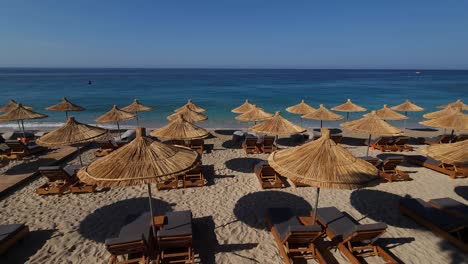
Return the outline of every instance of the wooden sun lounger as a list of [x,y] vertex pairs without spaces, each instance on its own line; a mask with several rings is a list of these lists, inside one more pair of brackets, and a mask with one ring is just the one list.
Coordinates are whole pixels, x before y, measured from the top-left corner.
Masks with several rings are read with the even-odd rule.
[[5,142],[6,144],[9,148],[9,153],[7,154],[7,158],[12,159],[21,159],[27,156],[28,156],[42,152],[47,150],[47,148],[38,145],[34,143],[26,143],[26,144],[21,141],[17,140],[6,140]]
[[393,256],[382,247],[376,244],[379,238],[386,230],[387,226],[385,223],[367,224],[361,225],[353,218],[347,214],[341,212],[335,207],[318,208],[317,218],[318,222],[326,229],[326,234],[330,239],[338,244],[338,248],[348,259],[352,264],[362,263],[357,257],[375,256],[379,256],[384,259],[388,263],[399,263]]
[[398,137],[398,138],[394,140],[393,145],[393,149],[396,151],[402,152],[406,150],[407,151],[411,151],[415,150],[411,146],[407,144],[409,142],[410,138],[408,137]]
[[0,225],[0,255],[4,254],[11,247],[24,237],[29,233],[29,227],[23,224],[10,224],[8,225]]
[[468,220],[468,205],[465,204],[457,201],[451,198],[445,197],[447,198],[442,198],[432,199],[428,201],[429,204],[435,208],[439,209],[450,215]]
[[468,177],[468,168],[463,167],[459,167],[443,163],[443,162],[435,160],[429,157],[425,157],[420,155],[414,155],[412,156],[407,156],[407,161],[413,164],[415,164],[447,175],[452,179],[459,178],[464,178]]
[[170,212],[165,215],[163,224],[157,234],[157,243],[159,251],[159,257],[162,263],[194,263],[194,255],[192,233],[192,215],[191,211],[179,211],[175,212]]
[[186,144],[186,142],[187,141],[183,140],[172,139],[171,142],[172,145],[176,145],[181,146],[190,147],[190,144]]
[[151,217],[149,212],[142,215],[132,222],[123,227],[120,231],[118,236],[114,238],[105,239],[106,250],[112,255],[107,263],[112,264],[149,263],[149,257],[151,253],[150,247],[148,242],[151,238]]
[[445,239],[465,252],[468,252],[468,223],[466,219],[457,217],[449,214],[439,209],[434,207],[420,199],[405,198],[400,200],[399,208],[401,213],[411,218],[419,224],[431,230],[436,235]]
[[102,157],[107,155],[118,148],[118,146],[111,141],[113,140],[97,140],[95,141],[99,148],[99,149],[94,152],[96,153],[94,153],[96,157]]
[[246,154],[255,154],[260,152],[260,150],[257,145],[257,140],[259,140],[255,137],[246,137],[246,138],[242,144],[242,148],[243,148]]
[[262,189],[275,188],[283,188],[284,184],[282,180],[280,175],[265,161],[257,163],[254,167],[253,171],[258,179],[261,187]]
[[[177,189],[179,186],[181,181],[183,181],[183,177],[179,176],[175,177],[171,177],[166,180],[159,180],[156,185],[158,190],[164,190],[173,189]],[[183,186],[183,183],[182,184]]]
[[468,139],[468,134],[461,134],[457,136],[456,135],[455,141],[452,142],[458,142],[463,141]]
[[201,139],[190,140],[190,148],[197,151],[199,154],[203,154],[204,150],[204,141],[205,140]]
[[393,144],[394,140],[393,137],[380,137],[379,140],[370,145],[375,149],[377,149],[383,152],[390,151],[395,151],[396,149]]
[[444,135],[440,135],[436,137],[421,137],[417,139],[420,144],[424,144],[431,145],[438,144],[449,143],[450,139],[451,139],[451,135],[445,134]]
[[203,166],[200,164],[195,168],[185,174],[183,178],[183,186],[184,188],[191,187],[203,187],[206,183],[206,181],[203,172]]
[[410,180],[409,175],[408,173],[402,171],[397,169],[397,167],[400,163],[404,161],[404,160],[403,156],[396,156],[394,157],[387,157],[385,160],[377,162],[375,165],[380,171],[380,176],[387,180],[388,182],[399,181],[406,181]]
[[58,194],[62,194],[68,190],[74,184],[78,181],[75,172],[75,168],[71,167],[71,166],[67,168],[63,168],[59,166],[46,166],[44,167],[39,167],[38,170],[41,175],[47,177],[49,181],[36,189],[36,193],[40,195]]
[[263,137],[263,140],[260,147],[262,152],[265,153],[271,153],[275,151],[276,151],[275,141],[275,137],[270,136],[267,136]]
[[293,212],[291,208],[269,208],[266,218],[267,225],[274,237],[284,263],[289,264],[296,263],[296,261],[304,261],[308,259],[314,259],[321,263],[327,263],[323,256],[314,244],[317,239],[323,234],[321,226],[317,225],[304,225]]

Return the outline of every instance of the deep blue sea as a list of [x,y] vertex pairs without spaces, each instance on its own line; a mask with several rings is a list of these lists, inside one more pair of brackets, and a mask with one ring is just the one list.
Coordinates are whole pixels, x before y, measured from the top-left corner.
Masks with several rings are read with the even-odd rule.
[[[64,121],[64,113],[45,111],[45,107],[59,102],[64,95],[73,102],[86,108],[85,112],[76,112],[72,114],[81,122],[94,123],[94,119],[110,109],[113,104],[123,107],[129,104],[137,97],[141,103],[155,108],[152,112],[141,113],[140,120],[146,127],[156,127],[166,123],[166,116],[190,99],[200,106],[206,109],[209,120],[198,124],[204,127],[219,128],[246,127],[245,123],[234,120],[235,115],[229,111],[242,103],[247,98],[269,112],[281,111],[284,116],[294,122],[299,123],[299,116],[286,113],[285,108],[298,103],[302,99],[316,108],[321,103],[329,108],[345,102],[349,98],[370,110],[381,108],[383,104],[394,105],[402,103],[407,98],[427,109],[423,112],[410,113],[406,126],[417,126],[417,121],[422,120],[422,114],[437,110],[436,106],[460,99],[468,103],[468,71],[421,71],[418,75],[415,70],[285,70],[241,69],[5,69],[0,69],[0,104],[7,103],[10,98],[27,105],[33,106],[35,111],[48,114],[49,118],[41,120],[26,122],[26,126],[51,126]],[[320,125],[319,121],[305,120],[304,126],[314,127]],[[325,121],[324,126],[337,127],[338,123]],[[354,120],[364,113],[355,113],[350,116]],[[122,125],[135,125],[135,121],[129,120]],[[393,125],[401,125],[402,121],[392,121]],[[16,123],[4,124],[0,126],[14,126]]]

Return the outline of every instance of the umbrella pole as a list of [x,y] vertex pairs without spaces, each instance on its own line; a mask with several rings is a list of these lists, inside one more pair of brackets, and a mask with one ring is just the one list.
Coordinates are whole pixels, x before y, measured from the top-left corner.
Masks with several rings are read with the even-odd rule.
[[313,216],[313,226],[316,222],[318,206],[319,197],[320,191],[320,187],[317,187],[316,190],[316,195],[314,211]]
[[79,156],[80,166],[83,167],[83,164],[81,154],[81,150],[78,144],[77,146],[77,151]]
[[119,135],[120,140],[121,138],[121,133],[120,129],[119,122],[117,122],[117,126]]
[[139,127],[139,120],[138,111],[135,111],[137,124],[137,127]]
[[323,120],[320,120],[320,124],[321,124],[320,126],[322,129],[323,125],[322,127],[323,123]]
[[[404,121],[404,127],[402,128],[406,129],[406,119],[402,120]],[[407,111],[405,111],[405,115],[407,118],[408,114],[407,116]]]
[[24,123],[22,119],[21,121],[23,136],[25,139],[26,137],[24,126]]
[[154,237],[156,237],[156,233],[154,225],[154,220],[153,209],[152,202],[151,187],[149,183],[147,185],[148,190],[149,202],[150,211],[151,219],[151,225],[153,236]]
[[454,130],[452,128],[452,130],[449,143],[452,143],[453,138],[454,134]]
[[68,119],[68,111],[65,111],[66,119],[67,121]]
[[16,120],[17,122],[18,128],[19,130],[17,131],[19,131],[23,130],[21,129],[20,120]]
[[369,134],[368,142],[367,146],[368,144],[367,152],[366,153],[366,157],[370,156],[369,155],[369,150],[371,142],[371,134]]
[[349,112],[347,112],[346,120],[348,121],[349,117]]

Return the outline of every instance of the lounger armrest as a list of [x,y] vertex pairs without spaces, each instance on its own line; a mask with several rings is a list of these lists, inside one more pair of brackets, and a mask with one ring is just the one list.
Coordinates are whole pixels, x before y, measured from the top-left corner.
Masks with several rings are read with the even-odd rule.
[[373,224],[356,225],[354,226],[349,231],[344,233],[343,235],[343,239],[345,240],[348,239],[353,236],[363,232],[369,232],[374,231],[383,233],[387,228],[387,225],[384,223],[375,223]]

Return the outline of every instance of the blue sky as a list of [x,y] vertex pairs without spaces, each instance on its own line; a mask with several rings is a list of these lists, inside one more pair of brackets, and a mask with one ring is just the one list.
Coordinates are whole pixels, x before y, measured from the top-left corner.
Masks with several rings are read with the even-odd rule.
[[24,0],[2,0],[0,4],[0,67],[186,67],[209,68],[213,67],[234,68],[318,68],[451,69],[468,69],[468,1],[445,0],[407,1],[273,1],[248,0],[216,1],[190,0],[156,1],[82,0],[76,1]]

